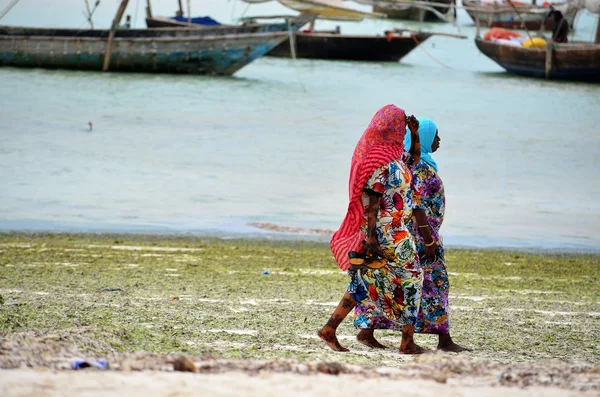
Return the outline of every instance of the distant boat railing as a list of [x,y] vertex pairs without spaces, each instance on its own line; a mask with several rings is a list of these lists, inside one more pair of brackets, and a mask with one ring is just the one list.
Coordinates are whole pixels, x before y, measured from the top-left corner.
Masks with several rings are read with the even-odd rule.
[[[491,3],[488,5],[471,5],[469,6],[435,2],[423,1],[395,1],[388,4],[386,3],[386,7],[393,9],[394,4],[402,5],[402,7],[410,6],[421,7],[428,7],[451,8],[478,11],[485,11],[491,13],[502,13],[508,11],[513,11],[513,8],[509,5],[495,3]],[[524,9],[519,11],[524,13],[539,14],[543,14],[544,10],[549,10],[549,6],[535,5],[522,5],[515,5],[515,7]]]

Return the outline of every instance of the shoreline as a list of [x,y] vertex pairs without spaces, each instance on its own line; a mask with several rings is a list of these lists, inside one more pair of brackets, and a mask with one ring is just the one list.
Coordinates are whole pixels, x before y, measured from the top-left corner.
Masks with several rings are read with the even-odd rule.
[[[106,228],[88,229],[84,228],[52,229],[43,228],[37,229],[0,229],[0,236],[17,236],[30,237],[63,236],[101,238],[126,238],[156,240],[195,240],[212,239],[224,241],[238,240],[243,241],[264,241],[284,243],[302,243],[324,245],[329,245],[330,236],[329,231],[318,229],[307,229],[286,227],[273,225],[266,228],[255,227],[255,232],[228,232],[221,230],[181,230],[159,229],[151,230],[142,228],[136,229],[122,229]],[[444,247],[453,250],[505,252],[525,253],[537,255],[549,254],[556,255],[562,254],[585,255],[600,255],[600,247],[566,245],[561,247],[553,245],[546,246],[533,243],[508,243],[500,241],[490,244],[469,242],[469,238],[458,239],[444,238]]]

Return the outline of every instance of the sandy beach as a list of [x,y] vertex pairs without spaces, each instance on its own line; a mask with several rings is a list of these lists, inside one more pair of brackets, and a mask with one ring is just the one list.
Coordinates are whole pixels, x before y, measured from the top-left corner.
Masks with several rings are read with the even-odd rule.
[[302,375],[286,373],[250,375],[240,372],[210,375],[198,374],[154,372],[111,373],[103,372],[78,373],[25,370],[12,370],[0,372],[0,390],[5,397],[49,396],[66,397],[123,395],[152,397],[157,396],[203,396],[226,397],[230,396],[245,397],[273,397],[288,396],[292,397],[346,395],[367,395],[375,392],[382,395],[394,395],[400,393],[404,396],[413,397],[436,397],[441,395],[451,397],[502,397],[506,396],[523,397],[551,397],[598,396],[597,392],[581,392],[540,386],[521,389],[512,387],[497,387],[477,385],[464,386],[459,383],[443,384],[429,380],[398,380],[375,378],[357,378],[351,375],[334,376],[330,375]]
[[[597,292],[600,257],[594,254],[535,254],[515,251],[449,249],[447,255],[452,286],[450,298],[453,337],[474,351],[459,354],[435,353],[436,339],[431,336],[418,336],[418,342],[432,352],[418,357],[398,354],[398,335],[390,331],[376,334],[387,349],[372,350],[358,343],[350,320],[343,321],[338,333],[341,343],[351,350],[347,353],[332,352],[316,335],[316,330],[326,321],[347,283],[347,276],[336,267],[326,244],[315,242],[251,240],[221,240],[207,237],[128,235],[54,234],[1,234],[0,245],[0,394],[10,396],[130,395],[301,396],[343,393],[360,395],[377,390],[413,395],[486,396],[551,396],[600,395],[600,348],[597,337],[600,326],[600,303]],[[107,360],[109,369],[71,370],[74,360]],[[173,363],[183,356],[192,361],[194,373],[177,372]]]

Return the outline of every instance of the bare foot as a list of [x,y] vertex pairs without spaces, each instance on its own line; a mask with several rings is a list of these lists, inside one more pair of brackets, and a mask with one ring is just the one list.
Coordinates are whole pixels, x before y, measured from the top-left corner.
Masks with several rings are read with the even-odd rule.
[[437,347],[438,350],[449,352],[455,352],[472,351],[471,349],[464,347],[461,346],[453,342],[449,343],[451,344],[443,345],[439,344]]
[[388,347],[378,342],[374,337],[374,333],[373,329],[362,329],[357,335],[357,340],[361,343],[368,347],[373,348],[378,348],[385,349]]
[[425,353],[428,351],[427,350],[418,345],[417,345],[413,342],[400,347],[400,354],[416,355]]
[[438,344],[437,349],[442,351],[451,352],[455,352],[472,351],[471,349],[463,347],[455,343],[454,342],[450,336],[451,335],[440,335]]
[[413,355],[418,354],[422,354],[426,352],[425,349],[417,345],[414,341],[414,326],[410,325],[405,325],[402,329],[402,338],[399,350],[401,354],[409,354]]
[[327,344],[332,350],[340,352],[348,352],[349,350],[341,345],[338,340],[336,336],[335,329],[325,326],[319,330],[317,334],[321,340],[327,343]]

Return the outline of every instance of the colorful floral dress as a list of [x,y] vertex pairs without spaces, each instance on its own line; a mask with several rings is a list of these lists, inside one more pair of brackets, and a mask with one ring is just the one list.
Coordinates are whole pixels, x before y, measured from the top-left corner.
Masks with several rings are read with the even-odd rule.
[[[423,271],[422,297],[415,332],[437,334],[449,334],[448,299],[449,285],[443,249],[439,232],[444,217],[445,207],[445,200],[444,187],[441,179],[433,167],[422,160],[416,166],[411,167],[413,179],[412,185],[415,192],[420,198],[420,202],[415,205],[414,209],[422,209],[426,211],[428,221],[431,228],[433,237],[440,243],[439,253],[432,259],[421,259],[421,264]],[[415,238],[418,253],[421,258],[425,251],[425,243],[419,231],[417,223],[411,219],[409,225]]]
[[[411,188],[412,177],[409,168],[400,160],[395,160],[376,170],[363,188],[380,194],[377,227],[377,235],[381,250],[385,253],[388,259],[388,265],[380,269],[372,270],[350,271],[352,280],[348,288],[350,295],[358,302],[354,314],[354,326],[363,329],[367,328],[388,329],[400,331],[403,325],[416,325],[421,295],[422,274],[413,237],[406,223],[411,217],[414,197]],[[362,201],[365,212],[369,201],[368,195],[363,192]],[[365,214],[360,229],[366,233],[367,219]]]

